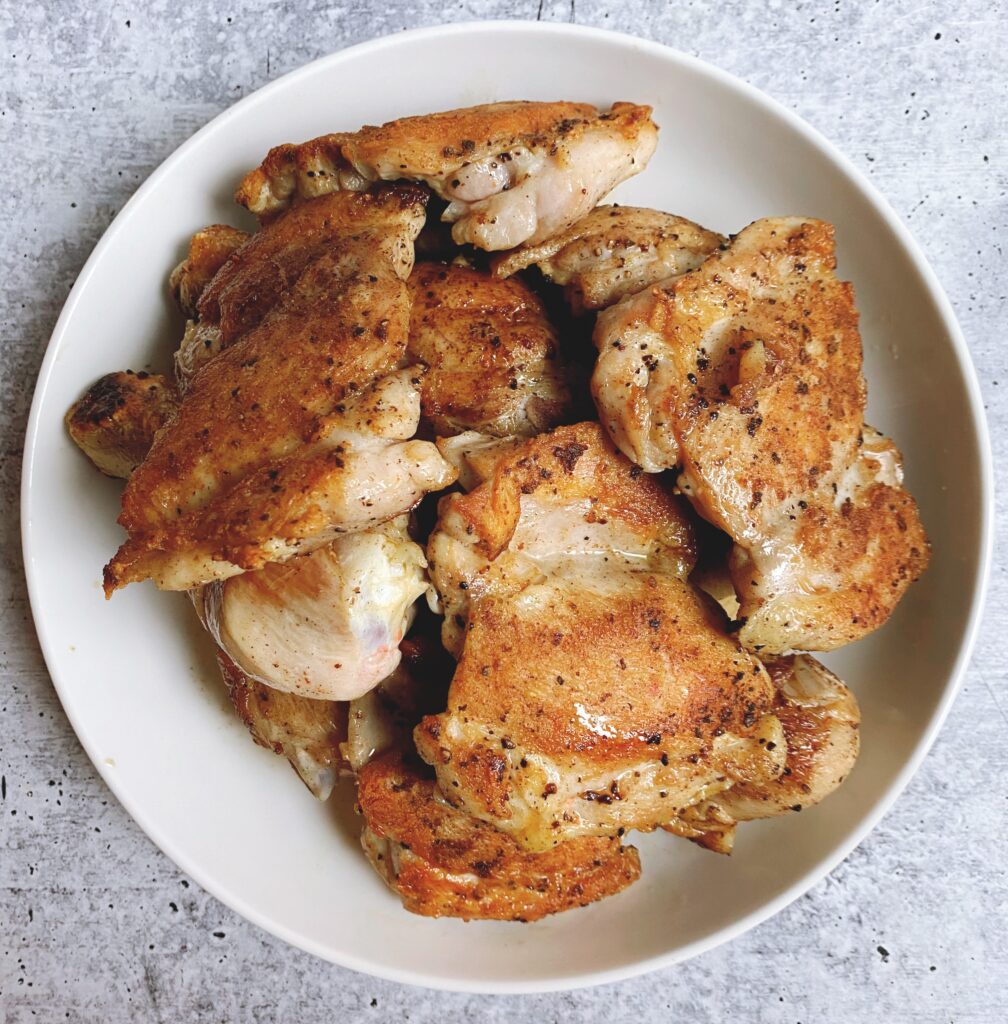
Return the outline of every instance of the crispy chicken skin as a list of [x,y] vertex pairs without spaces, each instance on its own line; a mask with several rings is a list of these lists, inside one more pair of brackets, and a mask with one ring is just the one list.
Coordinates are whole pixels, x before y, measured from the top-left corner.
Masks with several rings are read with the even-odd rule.
[[715,604],[684,581],[693,561],[691,533],[680,502],[611,447],[598,424],[583,424],[536,437],[498,460],[489,479],[469,493],[442,498],[439,523],[427,544],[431,575],[445,609],[444,641],[459,657],[445,713],[423,719],[414,734],[419,754],[435,768],[442,793],[451,803],[507,832],[526,848],[541,850],[573,836],[615,835],[623,828],[651,829],[734,784],[774,779],[784,768],[785,747],[779,721],[771,714],[774,688],[762,665],[726,634],[726,620]]
[[690,808],[680,820],[663,827],[717,852],[731,853],[737,822],[797,812],[814,806],[835,791],[851,772],[859,752],[860,711],[854,694],[832,673],[808,654],[766,660],[765,664],[775,687],[774,714],[782,725],[787,747],[786,769],[778,778],[758,783],[741,783],[708,801]]
[[[408,262],[404,257],[423,221],[423,198],[406,186],[376,194],[337,193],[291,212],[301,217],[312,209],[323,224],[336,225],[323,251],[259,322],[197,371],[178,413],[158,435],[148,456],[127,483],[119,520],[130,536],[106,568],[106,594],[130,582],[150,578],[164,589],[185,589],[253,569],[323,546],[340,534],[372,527],[411,508],[429,491],[446,487],[456,476],[431,443],[413,440],[420,414],[418,369],[397,370],[405,355],[409,319]],[[199,303],[216,302],[216,277]],[[342,206],[354,211],[349,224],[332,211]],[[286,228],[282,219],[261,234]]]
[[611,838],[583,838],[564,842],[545,852],[527,852],[510,836],[453,808],[438,794],[435,783],[413,759],[391,752],[372,761],[359,773],[359,804],[366,822],[361,845],[378,873],[400,897],[407,910],[424,916],[492,920],[531,921],[590,903],[623,890],[641,875],[637,850]]
[[413,267],[413,239],[423,222],[422,205],[427,199],[420,191],[401,188],[366,196],[334,195],[301,206],[250,237],[232,252],[202,291],[176,357],[176,372],[180,387],[184,392],[199,369],[221,351],[254,329],[281,304],[300,277],[309,267],[360,233],[369,233],[369,240],[390,263],[395,275],[405,280]]
[[861,345],[851,284],[836,280],[833,228],[822,221],[779,217],[755,222],[696,270],[623,301],[599,315],[594,338],[600,354],[591,383],[602,421],[621,450],[649,473],[681,465],[679,485],[703,516],[734,539],[730,570],[740,603],[741,641],[750,648],[778,654],[793,649],[830,650],[861,637],[881,625],[928,562],[929,546],[913,499],[902,487],[901,456],[892,443],[863,424],[866,390],[861,370]]
[[362,696],[391,674],[400,661],[399,644],[412,621],[415,601],[428,590],[423,549],[409,537],[405,514],[378,527],[346,535],[325,546],[283,562],[205,585],[194,599],[203,624],[246,675],[256,682],[308,698],[347,701]]
[[153,442],[155,434],[170,420],[178,406],[178,397],[173,382],[161,375],[127,370],[108,374],[99,379],[66,413],[65,422],[71,438],[98,469],[110,477],[126,479],[145,458]]
[[428,367],[421,384],[422,414],[436,433],[446,436],[473,429],[493,435],[532,435],[557,425],[570,413],[570,396],[558,350],[558,338],[540,299],[521,280],[501,281],[475,269],[434,263],[417,264],[408,281],[413,302],[407,353],[409,360]]
[[327,800],[340,774],[351,769],[343,752],[348,735],[348,705],[343,702],[310,699],[276,690],[250,678],[218,647],[217,658],[234,709],[249,731],[256,743],[287,759],[310,791],[320,800]]
[[207,285],[234,252],[247,242],[250,236],[242,230],[221,224],[214,224],[197,231],[192,237],[186,258],[171,272],[169,286],[181,310],[191,319],[197,316],[198,302]]
[[261,217],[269,218],[296,201],[336,189],[363,188],[373,181],[407,179],[424,183],[449,203],[442,219],[453,224],[453,240],[493,251],[512,248],[525,242],[538,243],[563,230],[587,213],[620,182],[643,170],[654,151],[658,137],[649,107],[617,102],[605,113],[588,104],[511,101],[400,119],[379,127],[366,126],[356,133],[328,135],[297,146],[283,146],[270,152],[262,166],[246,176],[236,192],[236,200]]
[[597,207],[561,233],[537,245],[528,245],[495,259],[493,269],[497,276],[506,277],[535,264],[550,281],[564,287],[566,299],[575,314],[608,307],[623,298],[659,281],[693,270],[726,241],[723,237],[681,217],[651,209],[610,205]]

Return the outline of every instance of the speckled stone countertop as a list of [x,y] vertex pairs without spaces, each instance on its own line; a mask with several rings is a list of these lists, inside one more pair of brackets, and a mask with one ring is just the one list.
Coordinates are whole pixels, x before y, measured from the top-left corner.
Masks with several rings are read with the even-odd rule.
[[[358,2],[92,2],[53,0],[31,4],[0,3],[0,162],[0,281],[0,471],[3,487],[0,659],[0,1021],[321,1021],[613,1020],[819,1022],[1002,1022],[1008,1003],[1008,895],[1006,793],[1008,770],[1008,583],[1004,558],[996,561],[985,625],[965,685],[931,754],[893,811],[846,862],[790,908],[735,942],[673,969],[605,988],[533,997],[483,997],[443,994],[386,983],[336,968],[286,946],[233,914],[178,872],[119,807],[85,757],[58,703],[37,646],[23,585],[17,501],[24,431],[36,372],[60,308],[86,257],[129,194],[191,133],[238,98],[310,60],[372,36],[443,21],[501,17],[570,21],[636,33],[686,50],[746,79],[794,109],[840,146],[872,179],[915,233],[953,301],[979,372],[1000,471],[1008,449],[1008,271],[1002,246],[1008,226],[1008,12],[1001,2],[702,2],[499,0]],[[998,498],[998,544],[1008,542],[1008,506]]]

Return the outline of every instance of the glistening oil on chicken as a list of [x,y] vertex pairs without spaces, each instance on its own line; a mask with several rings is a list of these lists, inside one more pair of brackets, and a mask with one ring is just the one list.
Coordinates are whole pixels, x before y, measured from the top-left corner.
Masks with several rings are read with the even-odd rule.
[[895,444],[864,422],[866,386],[853,287],[838,277],[833,226],[812,217],[763,218],[727,238],[675,212],[601,203],[619,183],[645,170],[659,134],[647,105],[511,101],[398,119],[277,146],[238,185],[236,200],[260,219],[253,234],[222,223],[197,230],[168,284],[186,321],[170,374],[111,372],[91,386],[65,417],[70,437],[102,473],[126,480],[119,521],[128,535],[105,569],[106,594],[142,580],[187,593],[214,647],[234,710],[257,744],[287,760],[316,799],[356,785],[364,855],[407,910],[421,915],[528,922],[617,895],[641,875],[641,857],[627,839],[636,830],[730,854],[744,822],[804,811],[826,799],[856,767],[861,713],[852,690],[807,652],[836,649],[882,627],[928,562],[930,547]]

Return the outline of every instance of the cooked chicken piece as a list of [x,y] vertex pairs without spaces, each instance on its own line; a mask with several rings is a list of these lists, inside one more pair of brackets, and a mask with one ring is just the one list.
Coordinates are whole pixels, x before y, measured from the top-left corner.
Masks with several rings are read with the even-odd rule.
[[583,424],[536,437],[498,460],[489,479],[469,493],[442,498],[439,523],[427,544],[431,575],[445,609],[444,643],[459,659],[445,714],[425,717],[414,734],[418,751],[435,769],[442,792],[451,803],[507,832],[528,849],[543,849],[574,836],[617,834],[622,828],[652,829],[740,781],[774,779],[784,768],[785,747],[779,721],[771,713],[774,689],[763,667],[726,634],[726,620],[714,604],[684,581],[694,560],[691,530],[680,501],[614,450],[598,424]]
[[280,690],[315,699],[347,701],[363,695],[393,672],[400,660],[399,645],[414,616],[414,602],[428,590],[423,549],[409,537],[407,516],[403,515],[376,528],[342,536],[330,544],[286,561],[206,585],[195,599],[201,618],[213,637],[250,679]]
[[535,264],[549,280],[564,287],[567,300],[575,314],[607,307],[627,296],[665,279],[679,275],[696,268],[726,241],[723,237],[683,218],[652,209],[617,206],[600,206],[588,213],[565,231],[537,245],[526,245],[514,252],[495,258],[494,273],[504,278]]
[[930,549],[913,499],[902,487],[901,458],[893,443],[864,425],[865,387],[852,286],[836,279],[833,228],[822,221],[785,218],[757,221],[734,238],[726,251],[711,256],[699,269],[620,303],[600,315],[594,337],[600,352],[592,387],[603,422],[622,451],[650,473],[681,465],[679,485],[700,513],[735,540],[730,566],[744,621],[739,637],[748,648],[778,653],[794,649],[829,650],[857,639],[883,624],[909,585],[926,568]]
[[737,822],[801,811],[818,803],[835,790],[850,773],[858,756],[860,712],[855,696],[836,676],[807,654],[765,661],[776,690],[774,713],[782,725],[787,747],[786,769],[778,778],[754,784],[741,783],[688,811],[683,820],[664,827],[692,839],[723,854],[731,852]]
[[640,876],[640,866],[635,847],[622,847],[617,839],[592,837],[564,842],[545,852],[528,852],[506,834],[455,809],[438,794],[435,782],[422,772],[422,766],[398,753],[388,753],[367,765],[360,774],[359,803],[366,822],[361,841],[370,862],[411,912],[427,916],[520,921],[534,921],[550,914],[583,906],[622,890]]
[[111,477],[126,479],[147,455],[155,435],[174,414],[178,405],[178,398],[172,382],[162,375],[127,370],[108,374],[98,380],[66,413],[65,422],[71,438],[100,471]]
[[532,435],[555,426],[570,414],[570,397],[558,351],[558,339],[539,298],[521,281],[500,281],[485,273],[463,267],[431,263],[417,265],[408,281],[413,304],[407,353],[410,360],[429,367],[421,386],[422,413],[437,434],[448,435],[472,429],[495,435]]
[[[364,233],[380,251],[374,255],[383,262],[385,278],[390,270],[404,280],[413,267],[412,240],[423,223],[424,193],[402,187],[367,196],[332,195],[301,206],[252,236],[232,253],[203,291],[196,308],[196,319],[190,321],[175,361],[180,388],[185,391],[198,370],[215,355],[254,329],[286,299],[297,281],[309,267]],[[352,260],[346,266],[332,265],[349,278],[355,273]]]
[[327,800],[340,774],[352,768],[341,751],[348,734],[348,705],[344,702],[313,700],[276,690],[246,676],[224,652],[218,648],[217,658],[236,712],[258,744],[288,759],[309,790],[320,800]]
[[396,120],[380,127],[366,126],[356,133],[324,136],[298,146],[283,146],[270,152],[262,166],[249,174],[240,185],[235,200],[266,219],[298,200],[336,189],[360,189],[375,181],[405,179],[422,182],[449,203],[441,218],[454,225],[452,233],[457,244],[470,243],[484,250],[505,250],[527,242],[536,244],[563,230],[590,210],[618,184],[644,169],[655,149],[658,134],[649,107],[618,102],[604,114],[588,104],[519,102],[498,103]]
[[190,318],[196,318],[199,299],[209,282],[235,251],[248,241],[250,237],[248,233],[227,225],[215,224],[197,231],[191,239],[187,256],[172,272],[169,279],[169,285],[181,310]]
[[[338,193],[292,212],[300,217],[313,208],[325,223],[339,222],[332,208],[343,205],[356,211],[348,234],[334,231],[324,253],[308,266],[265,319],[199,369],[176,416],[158,435],[146,461],[130,476],[119,521],[131,535],[106,568],[106,594],[135,580],[151,578],[163,589],[186,589],[323,547],[341,534],[373,527],[409,509],[429,491],[445,488],[456,476],[431,443],[413,440],[420,414],[418,369],[395,370],[404,358],[408,331],[407,252],[423,220],[423,203],[413,188],[373,194]],[[216,278],[201,298],[201,308],[215,293]],[[263,231],[284,230],[284,220]]]

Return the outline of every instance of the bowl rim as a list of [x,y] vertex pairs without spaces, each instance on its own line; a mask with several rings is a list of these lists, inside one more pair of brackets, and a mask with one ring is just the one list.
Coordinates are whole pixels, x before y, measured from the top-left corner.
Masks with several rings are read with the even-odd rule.
[[[880,192],[843,152],[788,107],[744,80],[704,60],[658,42],[615,31],[567,23],[500,19],[472,20],[389,33],[344,48],[307,63],[252,92],[215,116],[171,153],[136,190],[109,225],[82,268],[56,322],[39,371],[27,425],[22,465],[21,506],[22,548],[29,601],[43,657],[64,710],[80,742],[103,781],[140,829],[182,870],[210,894],[249,921],[292,946],[346,968],[394,982],[447,991],[495,994],[517,994],[562,991],[621,981],[679,963],[732,940],[778,913],[824,878],[862,842],[894,804],[927,755],[963,683],[982,620],[992,561],[994,499],[993,460],[989,431],[975,366],[950,302],[920,246]],[[224,124],[286,88],[294,80],[353,57],[371,56],[403,44],[417,44],[429,38],[498,31],[526,32],[603,41],[647,53],[704,75],[780,120],[841,169],[895,236],[932,298],[962,374],[980,463],[981,510],[978,562],[964,634],[941,697],[928,724],[906,762],[848,838],[775,897],[725,927],[677,949],[622,966],[549,979],[481,981],[393,967],[345,953],[337,954],[252,908],[222,880],[212,878],[180,851],[143,809],[119,791],[117,777],[104,762],[53,670],[54,639],[41,617],[40,583],[32,559],[31,482],[42,407],[59,350],[85,289],[113,239],[125,228],[131,214],[190,151]]]

